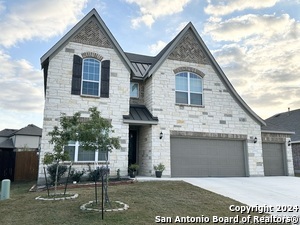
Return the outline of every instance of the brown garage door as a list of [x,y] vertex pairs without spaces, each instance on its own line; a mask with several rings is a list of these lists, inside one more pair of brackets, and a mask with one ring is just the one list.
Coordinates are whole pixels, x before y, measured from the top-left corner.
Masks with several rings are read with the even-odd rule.
[[223,140],[207,139],[181,138],[175,137],[177,138],[171,138],[171,177],[209,177],[246,176],[245,154],[244,147],[244,141],[236,140]]
[[264,143],[262,144],[263,154],[264,172],[265,176],[281,176],[286,175],[285,169],[284,156],[284,145],[280,143]]

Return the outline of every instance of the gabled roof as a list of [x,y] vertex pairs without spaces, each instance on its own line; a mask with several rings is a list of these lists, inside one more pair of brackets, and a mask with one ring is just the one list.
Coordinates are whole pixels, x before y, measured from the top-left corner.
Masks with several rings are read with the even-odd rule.
[[94,16],[109,39],[112,43],[114,48],[124,62],[127,66],[134,74],[138,72],[136,70],[130,62],[126,55],[116,40],[101,18],[98,13],[95,9],[93,9],[81,20],[65,35],[49,50],[40,58],[42,68],[44,68],[45,64],[53,55],[67,43],[68,43],[73,36]]
[[168,57],[176,47],[183,38],[187,32],[191,31],[195,36],[199,44],[208,58],[213,68],[226,87],[228,88],[229,92],[237,101],[242,108],[244,108],[247,113],[258,122],[262,125],[266,125],[264,120],[259,117],[244,101],[236,91],[226,76],[223,71],[214,58],[205,44],[200,36],[191,22],[185,26],[185,27],[172,41],[168,43],[165,47],[154,59],[150,67],[143,76],[146,78],[152,76],[157,70],[161,65]]
[[0,137],[10,137],[18,130],[14,129],[4,129],[0,131]]
[[131,71],[133,78],[140,79],[145,79],[153,75],[161,65],[168,57],[176,47],[183,38],[187,32],[191,31],[195,36],[199,44],[202,48],[208,59],[213,68],[224,84],[227,88],[229,92],[236,100],[242,108],[244,108],[247,113],[259,123],[262,125],[266,125],[264,121],[256,114],[252,110],[237,93],[220,67],[214,58],[191,22],[187,24],[185,28],[170,42],[164,48],[157,56],[153,57],[140,55],[129,53],[124,53],[124,52],[107,27],[95,9],[93,9],[80,21],[59,41],[46,53],[41,57],[41,64],[44,69],[44,77],[46,83],[47,72],[45,69],[47,68],[49,59],[71,39],[92,17],[95,17],[104,31],[105,33],[113,44],[114,48],[126,65]]
[[296,133],[292,135],[291,138],[292,141],[300,141],[300,109],[296,109],[298,110],[294,110],[281,113],[275,115],[265,120],[267,124],[267,127],[262,129],[268,129],[269,125],[271,128],[275,128],[276,131],[276,127],[284,131],[284,130],[287,131],[294,132]]
[[42,136],[42,129],[32,124],[29,124],[29,125],[23,128],[22,128],[14,133],[14,135],[20,135],[37,136]]
[[145,75],[151,66],[155,61],[155,57],[148,56],[136,54],[130,53],[125,53],[128,58],[135,69],[136,70],[135,77],[133,78],[140,79],[144,79],[145,77]]

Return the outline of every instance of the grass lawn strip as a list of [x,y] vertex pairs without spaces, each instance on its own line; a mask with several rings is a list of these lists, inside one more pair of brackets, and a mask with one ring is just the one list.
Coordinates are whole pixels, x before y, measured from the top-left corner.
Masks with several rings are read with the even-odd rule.
[[[228,198],[181,181],[161,181],[159,182],[137,182],[127,185],[109,186],[108,190],[109,196],[111,202],[118,201],[124,202],[131,207],[127,210],[112,212],[106,212],[104,215],[104,221],[101,220],[101,213],[92,211],[84,211],[80,210],[80,206],[95,199],[93,187],[77,188],[75,192],[79,194],[78,198],[65,201],[36,201],[34,198],[40,195],[46,196],[48,192],[28,192],[33,183],[17,183],[13,182],[11,186],[11,199],[0,201],[0,224],[11,225],[26,225],[39,224],[48,225],[57,224],[76,225],[87,224],[91,225],[106,224],[112,225],[135,224],[139,225],[146,224],[156,224],[155,219],[157,216],[175,218],[178,216],[183,217],[199,217],[203,216],[211,218],[214,216],[223,217],[233,217],[237,215],[244,218],[249,214],[240,214],[229,210],[230,205],[240,206],[244,204]],[[250,216],[266,216],[266,214],[262,214],[251,212]],[[208,224],[214,224],[211,220]],[[100,189],[98,194],[101,195]]]

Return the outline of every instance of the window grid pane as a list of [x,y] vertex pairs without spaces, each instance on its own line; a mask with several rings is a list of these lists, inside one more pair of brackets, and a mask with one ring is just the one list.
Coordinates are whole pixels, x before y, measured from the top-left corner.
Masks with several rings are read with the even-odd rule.
[[98,161],[105,161],[109,158],[108,157],[107,151],[99,151],[98,154]]
[[75,159],[75,146],[65,146],[64,149],[65,152],[68,152],[69,156],[69,160],[72,161],[76,160]]
[[139,88],[138,83],[130,83],[130,97],[136,97],[137,99],[138,95],[138,90]]
[[188,91],[188,78],[187,73],[181,73],[177,75],[176,76],[176,91]]
[[190,96],[190,104],[195,105],[202,105],[202,94],[197,94],[191,93]]
[[82,90],[82,94],[91,95],[93,95],[98,96],[99,90],[99,83],[97,82],[98,83],[94,82],[91,82],[83,81]]
[[190,74],[190,91],[193,92],[201,93],[202,91],[202,81],[200,77],[194,74]]
[[180,92],[176,92],[176,103],[188,104],[188,93]]
[[83,150],[80,146],[78,149],[78,161],[95,161],[95,152],[93,151],[87,151]]

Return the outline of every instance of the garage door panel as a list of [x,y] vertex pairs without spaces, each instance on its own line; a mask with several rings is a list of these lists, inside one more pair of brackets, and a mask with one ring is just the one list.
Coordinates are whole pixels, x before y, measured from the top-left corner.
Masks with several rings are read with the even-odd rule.
[[228,176],[246,176],[245,168],[244,145],[243,141],[218,140],[206,139],[180,138],[171,138],[171,172],[173,177],[191,177]]
[[262,146],[263,150],[263,154],[264,170],[265,176],[281,176],[285,175],[284,158],[283,144],[277,143],[263,143]]

